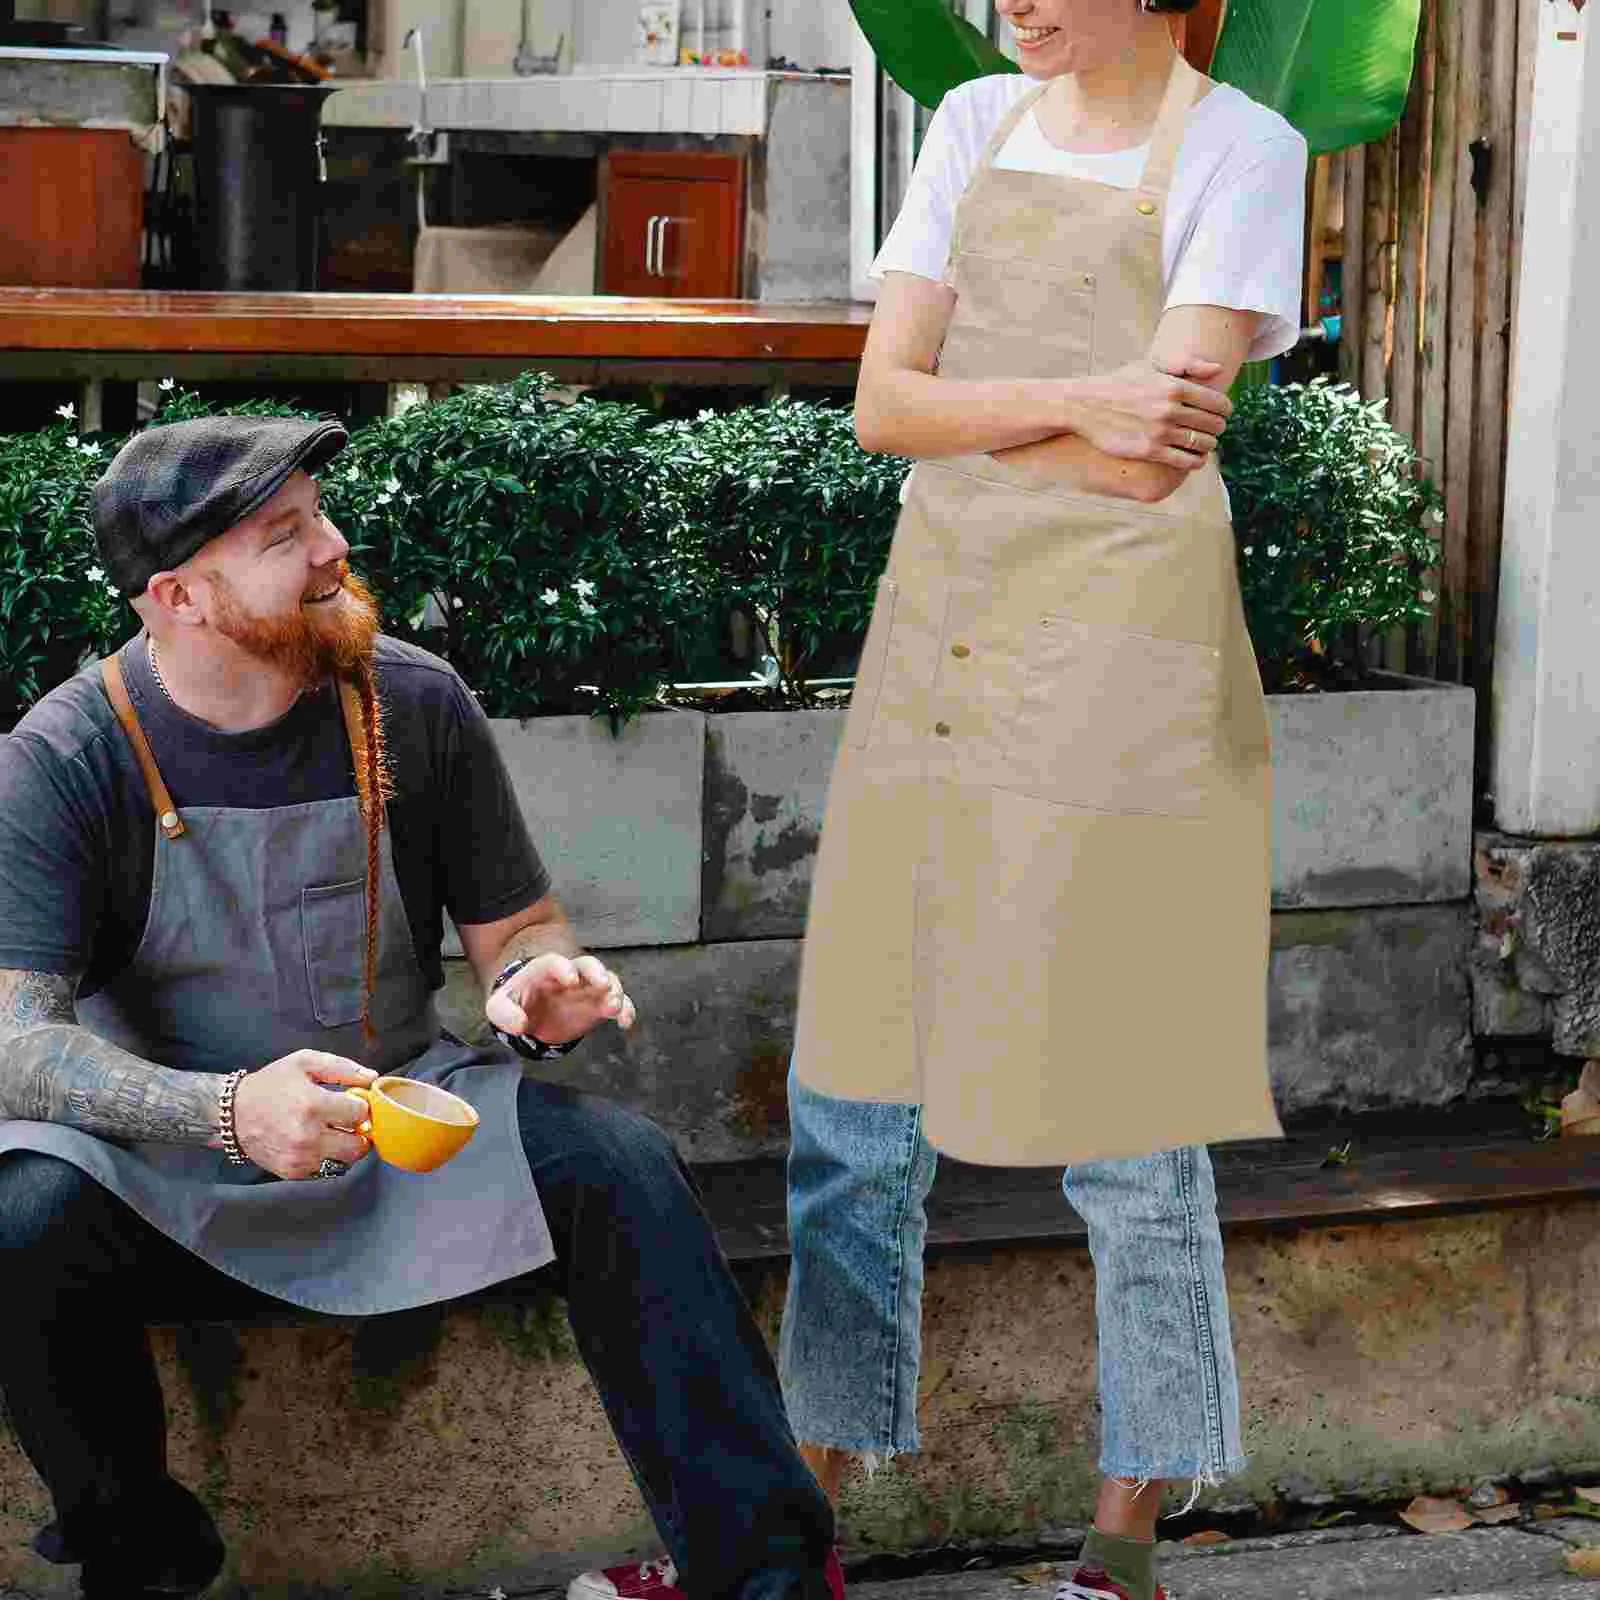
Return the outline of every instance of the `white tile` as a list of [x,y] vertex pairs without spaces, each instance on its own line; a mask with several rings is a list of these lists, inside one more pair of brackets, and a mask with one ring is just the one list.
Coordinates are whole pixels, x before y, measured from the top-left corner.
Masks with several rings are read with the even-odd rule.
[[606,125],[608,131],[619,133],[655,133],[661,131],[663,86],[659,81],[632,78],[615,80],[611,86]]
[[692,111],[692,81],[684,75],[663,80],[660,120],[661,132],[680,132],[689,130]]
[[688,121],[688,131],[701,134],[714,135],[721,131],[721,85],[715,81],[697,76],[692,82],[690,115]]

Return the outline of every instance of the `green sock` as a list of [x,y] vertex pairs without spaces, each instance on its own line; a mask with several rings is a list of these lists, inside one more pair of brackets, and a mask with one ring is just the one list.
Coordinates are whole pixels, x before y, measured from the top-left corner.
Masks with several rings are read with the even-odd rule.
[[1106,1534],[1097,1528],[1091,1528],[1085,1540],[1079,1560],[1083,1565],[1104,1570],[1107,1575],[1127,1591],[1132,1600],[1154,1600],[1155,1587],[1154,1564],[1155,1542]]

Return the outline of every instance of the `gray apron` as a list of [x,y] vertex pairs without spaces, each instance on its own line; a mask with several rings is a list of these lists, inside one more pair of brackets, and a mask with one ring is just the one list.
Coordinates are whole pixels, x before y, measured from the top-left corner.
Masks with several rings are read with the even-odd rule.
[[281,1182],[253,1166],[233,1167],[221,1151],[146,1143],[118,1144],[60,1124],[0,1122],[0,1152],[25,1148],[67,1160],[119,1196],[160,1231],[238,1280],[297,1305],[335,1314],[374,1314],[454,1298],[546,1265],[555,1253],[521,1143],[517,1114],[518,1062],[502,1050],[473,1048],[442,1036],[429,988],[417,962],[385,827],[381,837],[379,958],[371,1021],[379,1037],[370,1049],[362,1039],[366,840],[358,799],[352,797],[269,809],[189,808],[176,820],[129,703],[124,724],[150,785],[158,819],[149,915],[133,961],[105,987],[77,1004],[81,1024],[146,1059],[174,1068],[219,1074],[263,1065],[302,1047],[329,1052],[446,1087],[474,1104],[482,1119],[475,1136],[454,1160],[430,1174],[410,1174],[367,1156],[339,1178]]

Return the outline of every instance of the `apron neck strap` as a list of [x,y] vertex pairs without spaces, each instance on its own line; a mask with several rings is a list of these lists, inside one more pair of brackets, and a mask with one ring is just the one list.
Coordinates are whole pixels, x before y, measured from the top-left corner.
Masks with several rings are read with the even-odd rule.
[[976,172],[982,172],[992,167],[1013,132],[1025,116],[1033,110],[1050,86],[1048,81],[1024,93],[1001,120],[990,139],[978,164]]
[[1211,85],[1211,80],[1194,69],[1179,53],[1175,58],[1162,103],[1153,126],[1149,150],[1139,188],[1140,192],[1163,199],[1169,190],[1186,127],[1189,112]]
[[128,692],[119,657],[115,654],[100,661],[99,668],[103,689],[129,742],[141,771],[161,831],[168,840],[175,840],[187,831],[160,774],[155,758]]

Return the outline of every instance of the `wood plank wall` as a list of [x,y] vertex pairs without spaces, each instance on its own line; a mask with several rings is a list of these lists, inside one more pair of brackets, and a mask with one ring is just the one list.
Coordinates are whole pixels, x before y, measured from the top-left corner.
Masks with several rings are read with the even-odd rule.
[[1485,734],[1498,586],[1513,304],[1520,248],[1534,41],[1540,0],[1425,0],[1416,69],[1403,120],[1386,140],[1321,159],[1312,184],[1312,257],[1342,201],[1343,319],[1339,374],[1369,399],[1386,398],[1394,424],[1414,439],[1431,477],[1447,497],[1440,566],[1429,582],[1438,599],[1429,623],[1380,642],[1377,655],[1384,666],[1473,684],[1480,692],[1480,754]]

